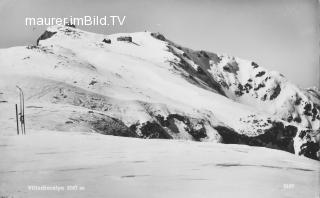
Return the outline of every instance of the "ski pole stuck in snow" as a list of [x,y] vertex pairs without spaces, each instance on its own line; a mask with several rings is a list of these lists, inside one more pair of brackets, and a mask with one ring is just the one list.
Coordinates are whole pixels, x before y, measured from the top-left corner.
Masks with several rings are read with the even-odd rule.
[[17,135],[19,135],[19,125],[18,112],[18,107],[16,103],[15,105],[16,117],[17,131]]
[[[20,107],[20,112],[19,114],[20,118],[21,130],[21,134],[23,135],[27,134],[25,132],[25,122],[24,107],[24,94],[22,90],[19,86],[16,86],[19,90]],[[18,124],[17,122],[17,129],[19,135],[19,133]]]

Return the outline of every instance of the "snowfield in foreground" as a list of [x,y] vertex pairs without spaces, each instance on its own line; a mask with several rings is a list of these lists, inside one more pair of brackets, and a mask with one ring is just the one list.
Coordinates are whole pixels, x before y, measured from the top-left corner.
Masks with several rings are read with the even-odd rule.
[[[0,140],[0,197],[90,197],[127,197],[136,198],[171,197],[175,198],[226,197],[282,197],[313,198],[319,196],[319,162],[303,157],[299,157],[283,151],[242,145],[220,144],[209,142],[199,142],[176,140],[143,139],[108,136],[92,133],[40,131],[29,132],[28,136],[17,136],[1,135]],[[28,190],[28,186],[71,186],[76,185],[85,189],[74,191],[36,191]]]

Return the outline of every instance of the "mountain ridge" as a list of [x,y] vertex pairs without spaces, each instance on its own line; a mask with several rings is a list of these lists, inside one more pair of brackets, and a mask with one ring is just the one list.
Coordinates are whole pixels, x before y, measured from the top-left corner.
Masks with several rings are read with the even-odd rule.
[[[9,104],[16,102],[14,88],[17,83],[25,90],[28,103],[42,108],[29,108],[26,117],[30,128],[42,128],[59,129],[63,131],[75,130],[86,131],[93,131],[106,134],[147,138],[184,139],[198,141],[207,141],[244,144],[274,148],[298,154],[301,150],[301,145],[306,144],[309,135],[312,142],[319,142],[318,135],[320,115],[319,93],[315,90],[303,91],[288,81],[278,73],[269,72],[255,62],[204,51],[196,51],[183,47],[168,40],[162,34],[149,32],[123,33],[108,35],[100,35],[65,26],[49,27],[39,38],[36,46],[19,47],[0,50],[0,62],[4,71],[1,75],[0,99],[6,102],[0,104],[5,109],[10,109]],[[4,126],[11,129],[15,127],[7,121],[13,116],[2,113],[0,119],[5,122]],[[39,111],[44,117],[39,118]],[[37,123],[38,118],[42,123]]]

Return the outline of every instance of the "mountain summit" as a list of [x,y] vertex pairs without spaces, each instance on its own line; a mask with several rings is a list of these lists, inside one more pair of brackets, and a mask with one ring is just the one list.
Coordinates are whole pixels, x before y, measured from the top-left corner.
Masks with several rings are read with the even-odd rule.
[[51,26],[37,39],[37,45],[0,49],[0,109],[1,131],[15,131],[13,104],[17,102],[16,84],[25,91],[26,105],[26,124],[28,130],[46,129],[60,131],[98,132],[103,134],[144,138],[182,139],[189,140],[252,145],[279,149],[298,154],[304,154],[309,157],[317,159],[314,148],[304,147],[311,142],[319,142],[320,114],[320,92],[316,89],[301,89],[290,82],[280,73],[268,70],[254,62],[230,56],[203,51],[197,51],[183,47],[167,39],[162,34],[149,32],[123,33],[108,35],[96,34],[65,26]]

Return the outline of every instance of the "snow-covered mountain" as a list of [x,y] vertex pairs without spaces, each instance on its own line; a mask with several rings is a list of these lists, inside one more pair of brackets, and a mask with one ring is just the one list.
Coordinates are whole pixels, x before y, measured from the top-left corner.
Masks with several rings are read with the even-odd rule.
[[37,130],[44,129],[50,130],[96,132],[113,135],[148,138],[180,139],[254,145],[280,149],[299,154],[301,145],[305,143],[310,135],[312,142],[319,142],[320,114],[319,92],[315,89],[303,90],[292,84],[277,72],[270,72],[254,62],[204,51],[195,51],[176,44],[157,33],[144,32],[107,35],[96,34],[65,26],[53,26],[40,36],[35,46],[14,47],[0,50],[0,109],[1,133],[12,133],[15,129],[14,104],[18,102],[16,84],[24,89],[26,100],[26,123],[27,129]]

